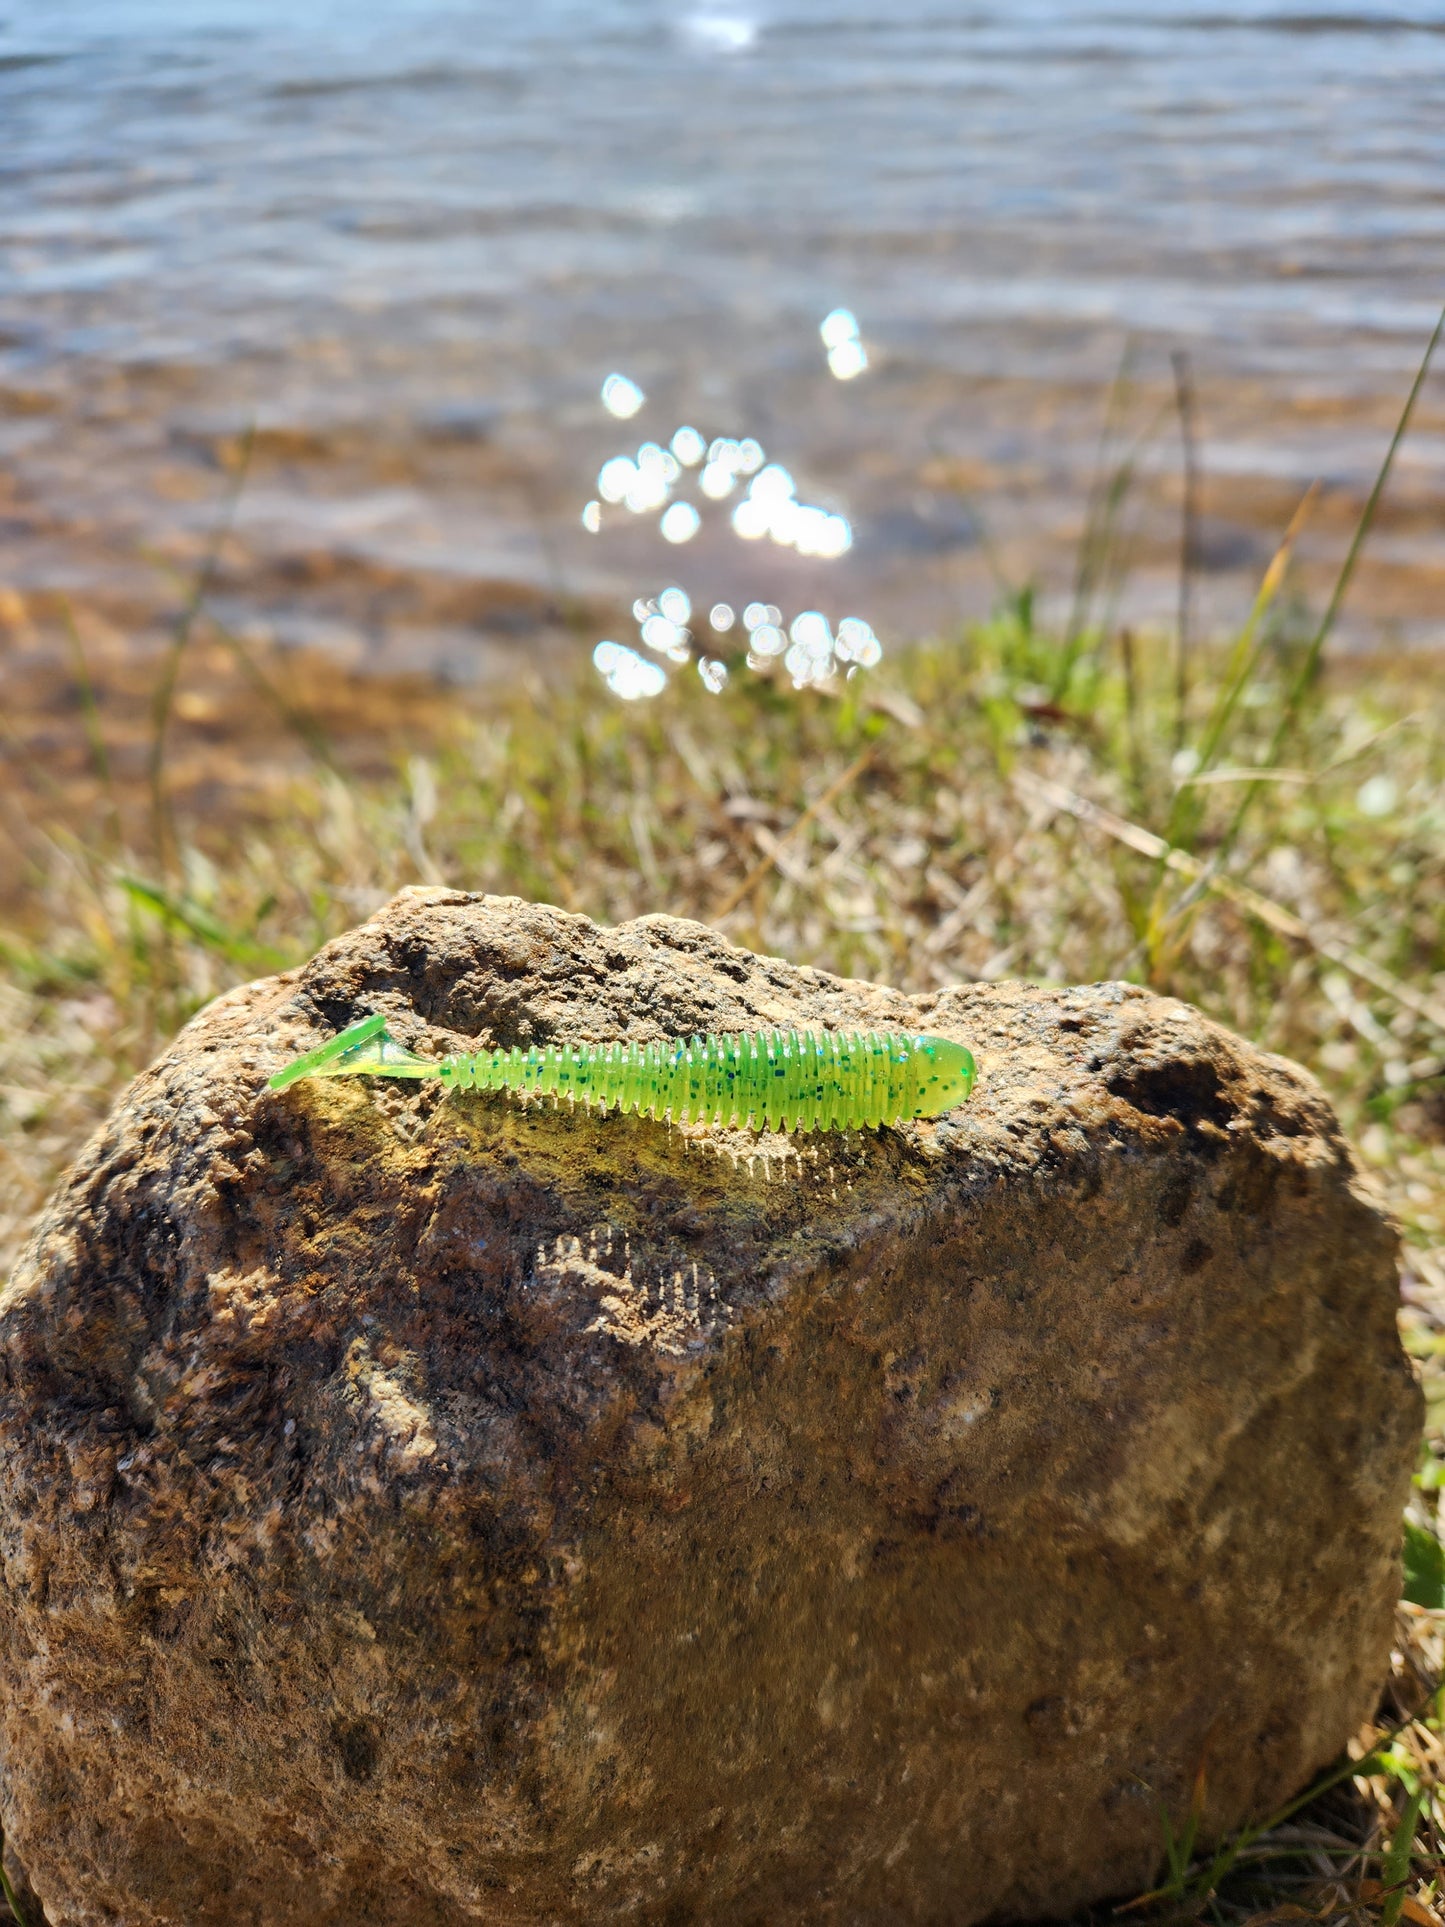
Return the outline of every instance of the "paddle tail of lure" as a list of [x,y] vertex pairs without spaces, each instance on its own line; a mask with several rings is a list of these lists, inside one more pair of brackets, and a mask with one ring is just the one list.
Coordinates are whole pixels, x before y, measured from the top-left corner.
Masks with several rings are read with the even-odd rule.
[[360,1022],[270,1079],[271,1089],[282,1089],[304,1077],[361,1074],[439,1079],[448,1089],[550,1093],[676,1122],[751,1123],[758,1129],[844,1130],[938,1116],[969,1098],[977,1071],[968,1048],[937,1036],[903,1033],[778,1031],[700,1036],[661,1043],[553,1045],[424,1059],[393,1043],[378,1016]]
[[306,1078],[364,1074],[418,1078],[439,1076],[442,1066],[436,1061],[422,1058],[396,1044],[386,1032],[386,1020],[383,1014],[373,1014],[346,1029],[323,1045],[297,1059],[268,1080],[268,1089],[278,1091]]

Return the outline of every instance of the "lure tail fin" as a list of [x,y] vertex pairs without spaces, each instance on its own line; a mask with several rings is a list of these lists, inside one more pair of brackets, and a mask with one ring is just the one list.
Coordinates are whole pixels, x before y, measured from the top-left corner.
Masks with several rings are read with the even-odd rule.
[[436,1077],[440,1067],[436,1061],[424,1058],[397,1044],[386,1032],[386,1017],[378,1013],[361,1020],[316,1049],[296,1059],[269,1079],[267,1088],[276,1092],[306,1078],[362,1074],[409,1078]]

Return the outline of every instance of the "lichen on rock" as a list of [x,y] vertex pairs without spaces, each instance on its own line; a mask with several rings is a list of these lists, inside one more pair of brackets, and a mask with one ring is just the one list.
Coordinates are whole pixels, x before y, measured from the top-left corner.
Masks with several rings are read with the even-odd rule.
[[[655,916],[615,929],[512,899],[413,891],[294,971],[222,997],[131,1087],[58,1194],[0,1304],[0,1809],[54,1927],[340,1927],[608,1921],[947,1922],[1053,1915],[1145,1884],[1202,1768],[1207,1836],[1264,1812],[1337,1752],[1370,1707],[1386,1665],[1401,1505],[1419,1431],[1419,1397],[1394,1332],[1394,1237],[1316,1085],[1178,1004],[1131,987],[964,986],[917,998],[750,955],[701,926]],[[981,1068],[973,1102],[938,1120],[844,1138],[772,1138],[358,1080],[263,1089],[281,1063],[374,1007],[403,1043],[430,1051],[795,1025],[923,1028],[970,1044]]]

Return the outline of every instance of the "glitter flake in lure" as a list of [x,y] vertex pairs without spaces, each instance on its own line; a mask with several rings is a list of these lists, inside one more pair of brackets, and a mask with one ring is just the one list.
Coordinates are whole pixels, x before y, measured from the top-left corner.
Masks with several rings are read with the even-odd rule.
[[677,1123],[751,1124],[757,1130],[850,1130],[939,1116],[968,1100],[977,1072],[969,1049],[943,1037],[905,1033],[779,1031],[701,1036],[658,1043],[550,1045],[426,1059],[394,1043],[379,1013],[364,1019],[271,1077],[268,1088],[279,1091],[304,1078],[359,1074],[440,1081],[447,1090],[501,1090],[569,1097]]

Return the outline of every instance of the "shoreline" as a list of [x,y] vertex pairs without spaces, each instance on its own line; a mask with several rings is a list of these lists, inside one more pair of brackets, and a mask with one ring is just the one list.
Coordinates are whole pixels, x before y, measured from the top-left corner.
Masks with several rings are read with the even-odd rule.
[[[276,421],[275,406],[247,415],[245,369],[218,370],[212,395],[156,370],[141,384],[98,365],[65,389],[0,381],[0,404],[11,416],[12,448],[0,474],[0,590],[46,627],[72,608],[141,655],[156,646],[228,514],[232,521],[209,604],[247,647],[326,655],[342,670],[484,684],[545,653],[586,652],[605,634],[628,642],[629,605],[677,579],[698,606],[754,599],[865,616],[888,648],[990,615],[1003,585],[1035,580],[1043,619],[1064,616],[1092,495],[1125,465],[1132,477],[1115,526],[1111,605],[1116,619],[1141,629],[1171,627],[1178,606],[1184,481],[1177,399],[1160,346],[1125,392],[1104,382],[964,378],[886,358],[844,394],[784,372],[751,410],[719,406],[720,432],[748,433],[755,415],[770,458],[788,462],[804,495],[850,517],[854,547],[838,561],[818,562],[731,534],[725,502],[684,549],[662,542],[651,520],[617,511],[595,537],[578,520],[600,461],[649,437],[666,441],[687,399],[655,401],[634,422],[609,423],[593,397],[553,408],[424,410],[419,403],[331,421]],[[1223,633],[1244,618],[1267,563],[1308,486],[1321,485],[1296,551],[1296,583],[1304,597],[1322,600],[1340,563],[1409,384],[1311,395],[1195,364],[1191,374],[1198,483],[1190,590],[1196,634]],[[1445,648],[1445,558],[1438,541],[1438,500],[1445,483],[1445,406],[1430,384],[1401,451],[1337,639],[1364,652]]]

